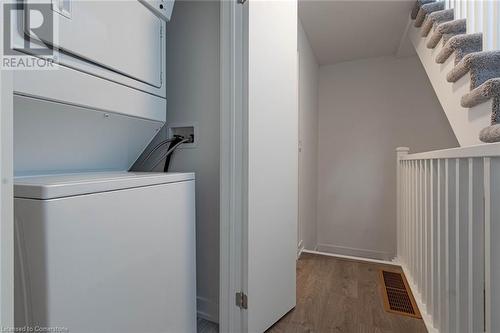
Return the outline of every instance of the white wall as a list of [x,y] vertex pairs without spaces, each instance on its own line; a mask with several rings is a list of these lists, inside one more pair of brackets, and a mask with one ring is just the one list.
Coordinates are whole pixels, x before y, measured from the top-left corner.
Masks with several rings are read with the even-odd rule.
[[314,250],[316,245],[317,194],[318,142],[318,89],[319,69],[317,61],[309,42],[308,38],[299,19],[298,30],[299,70],[299,187],[299,225],[298,236],[299,246],[301,241],[304,248]]
[[198,125],[198,143],[196,148],[178,150],[172,158],[171,171],[195,171],[196,175],[197,280],[198,314],[212,321],[218,321],[219,267],[219,91],[219,3],[215,1],[178,1],[175,5],[171,21],[167,27],[167,101],[168,105],[167,124],[178,123],[193,123]]
[[319,93],[319,148],[318,187],[318,250],[384,259],[392,257],[396,250],[396,186],[395,149],[399,146],[408,146],[414,152],[459,146],[457,141],[424,71],[417,57],[397,59],[392,56],[337,64],[320,68]]

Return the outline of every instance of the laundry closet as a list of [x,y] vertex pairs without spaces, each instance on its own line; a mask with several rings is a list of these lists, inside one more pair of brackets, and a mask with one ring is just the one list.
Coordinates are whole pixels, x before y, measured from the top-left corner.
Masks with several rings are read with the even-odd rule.
[[[36,1],[26,1],[11,14],[15,49],[19,56],[52,59],[54,68],[14,72],[14,174],[15,256],[15,326],[63,327],[72,332],[195,332],[197,316],[213,322],[218,322],[219,210],[219,3],[210,1],[176,2],[172,0],[84,1],[54,0],[43,5]],[[53,23],[52,28],[33,29],[29,25],[39,15]],[[49,53],[39,54],[37,49],[48,49]]]
[[0,35],[10,40],[15,57],[36,63],[42,59],[49,64],[43,68],[14,70],[1,77],[1,96],[13,97],[7,103],[2,99],[2,121],[13,115],[13,127],[2,124],[2,142],[1,177],[10,155],[14,171],[1,180],[2,207],[14,206],[14,212],[2,221],[2,239],[11,243],[2,242],[2,256],[14,263],[2,262],[2,276],[13,273],[14,282],[2,280],[1,291],[14,289],[14,311],[7,316],[19,327],[54,327],[74,333],[191,332],[254,332],[264,332],[294,307],[296,301],[298,129],[297,1],[281,1],[89,0],[26,0],[1,9],[11,10],[7,25],[12,33]]

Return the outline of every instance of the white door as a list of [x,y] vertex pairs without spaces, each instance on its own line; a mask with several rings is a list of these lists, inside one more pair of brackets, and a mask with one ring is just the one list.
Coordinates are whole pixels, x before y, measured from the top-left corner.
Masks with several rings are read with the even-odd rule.
[[246,227],[243,232],[246,243],[244,249],[246,289],[248,299],[245,325],[251,333],[263,332],[271,326],[296,305],[296,261],[298,205],[298,152],[297,29],[297,0],[287,0],[285,1],[247,1],[248,18],[248,105],[247,124],[248,152],[246,164],[248,180]]

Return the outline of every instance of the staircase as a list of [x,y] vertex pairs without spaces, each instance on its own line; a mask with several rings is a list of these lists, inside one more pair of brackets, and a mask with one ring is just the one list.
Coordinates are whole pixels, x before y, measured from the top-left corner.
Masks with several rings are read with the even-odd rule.
[[500,53],[498,39],[500,9],[496,0],[490,2],[456,1],[417,0],[411,13],[407,33],[429,77],[454,132],[461,146],[500,142]]
[[448,333],[500,333],[500,317],[497,312],[500,304],[500,222],[500,102],[500,0],[448,0],[444,1],[418,0],[411,13],[406,32],[425,69],[461,147],[413,154],[405,146],[397,149],[397,261],[403,268],[429,332]]

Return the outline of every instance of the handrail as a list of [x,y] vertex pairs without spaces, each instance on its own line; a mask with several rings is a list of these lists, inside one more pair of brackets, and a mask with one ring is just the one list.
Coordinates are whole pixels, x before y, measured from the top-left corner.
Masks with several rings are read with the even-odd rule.
[[[500,156],[500,141],[499,143],[483,144],[464,147],[453,148],[426,152],[403,155],[399,156],[401,160],[422,160],[435,159],[458,158],[470,158],[489,157],[493,157]],[[398,152],[405,149],[409,149],[405,147],[398,147]]]

